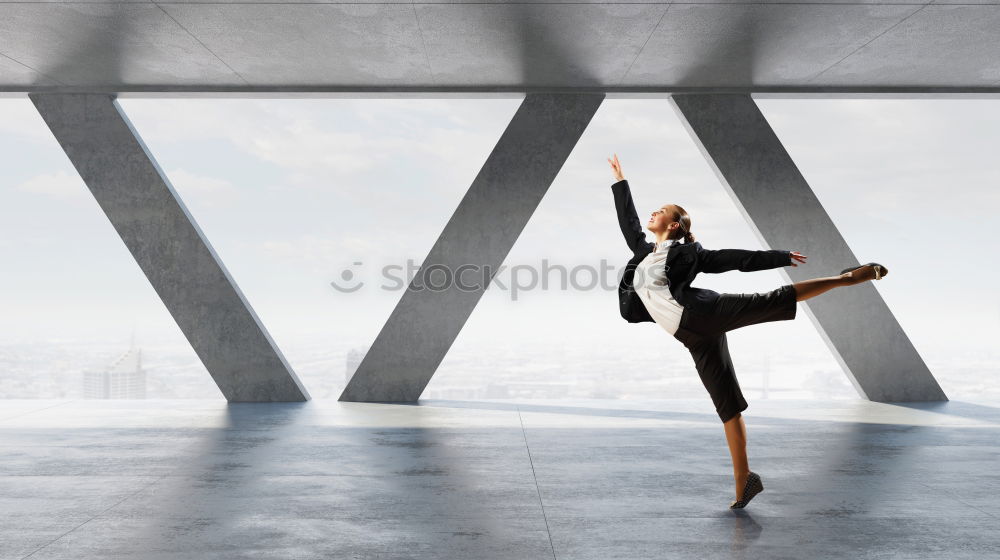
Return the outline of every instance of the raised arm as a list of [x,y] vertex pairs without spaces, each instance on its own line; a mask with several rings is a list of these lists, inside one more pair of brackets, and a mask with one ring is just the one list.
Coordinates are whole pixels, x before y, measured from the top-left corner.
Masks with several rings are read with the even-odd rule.
[[630,249],[634,254],[652,244],[645,240],[645,234],[638,217],[627,181],[623,177],[620,164],[616,154],[613,159],[608,160],[611,165],[613,174],[617,180],[612,186],[616,210],[620,228]]
[[635,209],[628,184],[626,180],[622,180],[612,185],[616,210],[620,227],[627,244],[634,254],[651,244],[646,239]]
[[707,250],[702,247],[700,243],[695,242],[695,247],[698,253],[699,271],[707,273],[720,273],[732,270],[747,272],[776,268],[792,264],[791,252],[783,250],[763,250],[759,251],[738,249]]

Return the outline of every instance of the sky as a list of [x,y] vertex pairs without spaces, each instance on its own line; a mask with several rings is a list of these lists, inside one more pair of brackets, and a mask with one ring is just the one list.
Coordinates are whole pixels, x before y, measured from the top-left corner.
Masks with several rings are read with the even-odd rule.
[[[520,104],[521,99],[122,99],[119,103],[279,347],[311,339],[367,349],[403,293],[380,288],[382,266],[421,263]],[[998,273],[1000,174],[994,155],[1000,142],[1000,100],[764,99],[756,101],[860,262],[878,261],[890,267],[891,275],[874,285],[932,371],[955,362],[997,364],[1000,300],[992,284]],[[0,344],[47,340],[127,340],[133,330],[140,341],[183,341],[183,336],[28,99],[3,97],[0,101],[0,148],[5,155],[0,183]],[[642,220],[662,204],[679,203],[692,215],[692,232],[706,248],[763,249],[665,99],[606,99],[507,257],[504,265],[612,266],[616,274],[630,256],[617,226],[610,187],[614,180],[606,159],[617,152]],[[649,367],[623,361],[633,347],[652,349],[665,359],[684,360],[687,351],[656,325],[630,325],[619,316],[613,278],[605,289],[487,290],[431,384],[461,377],[461,360],[485,350],[550,346],[554,354],[621,360],[621,368]],[[729,333],[733,359],[755,353],[842,378],[837,364],[804,313],[794,321],[761,325]],[[779,270],[699,276],[694,285],[726,293],[763,292],[788,282]],[[329,285],[349,272],[363,287],[346,294]],[[813,270],[815,277],[835,275],[839,270]],[[1000,383],[996,366],[982,374]],[[945,391],[963,391],[959,381],[949,382]]]

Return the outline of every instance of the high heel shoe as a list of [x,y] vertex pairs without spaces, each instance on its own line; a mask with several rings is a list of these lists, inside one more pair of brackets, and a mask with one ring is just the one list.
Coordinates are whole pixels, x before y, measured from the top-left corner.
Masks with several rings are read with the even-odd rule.
[[740,509],[745,507],[754,496],[761,492],[764,488],[760,477],[757,473],[750,471],[741,499],[732,503],[729,509]]
[[888,274],[888,269],[884,266],[880,264],[872,262],[867,264],[861,265],[855,267],[847,268],[841,271],[841,275],[866,266],[873,266],[875,270],[875,279],[879,280],[884,277]]

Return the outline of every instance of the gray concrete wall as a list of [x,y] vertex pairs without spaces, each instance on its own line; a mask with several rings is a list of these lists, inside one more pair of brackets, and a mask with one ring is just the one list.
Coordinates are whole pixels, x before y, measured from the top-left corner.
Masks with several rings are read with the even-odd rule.
[[[604,94],[528,94],[521,105],[417,273],[340,397],[341,401],[413,402],[417,400],[479,301],[487,284],[483,272],[488,267],[490,280],[501,265],[604,98]],[[419,290],[420,286],[443,286],[446,282],[445,271],[458,272],[462,265],[474,267],[460,277],[471,286],[478,277],[474,289],[462,289],[453,282],[442,290]],[[439,270],[422,279],[422,272],[435,269]]]
[[[745,94],[686,94],[672,96],[671,100],[682,121],[762,244],[769,248],[798,251],[809,258],[806,264],[780,269],[792,282],[838,275],[843,268],[874,261],[886,265],[891,274],[879,282],[893,282],[892,264],[879,255],[867,255],[859,262],[750,96]],[[833,290],[799,303],[805,311],[859,393],[870,400],[882,402],[948,400],[872,282]]]
[[30,94],[30,98],[191,345],[229,402],[308,401],[308,394],[262,324],[113,96],[102,94]]

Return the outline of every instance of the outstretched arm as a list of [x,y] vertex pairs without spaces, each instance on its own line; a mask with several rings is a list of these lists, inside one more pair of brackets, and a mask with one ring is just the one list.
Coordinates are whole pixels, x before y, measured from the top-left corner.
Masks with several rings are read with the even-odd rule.
[[633,254],[638,253],[640,249],[647,247],[650,243],[645,238],[645,234],[638,217],[627,181],[623,177],[620,164],[616,154],[613,160],[608,158],[617,182],[612,185],[612,189],[620,228],[625,238],[626,242]]
[[615,203],[619,224],[627,244],[634,254],[650,244],[646,239],[635,209],[628,184],[625,179],[612,185]]
[[699,261],[699,271],[707,273],[720,273],[732,270],[747,272],[776,268],[792,264],[791,252],[782,250],[765,250],[759,251],[735,249],[710,250],[702,248],[700,243],[695,242]]

